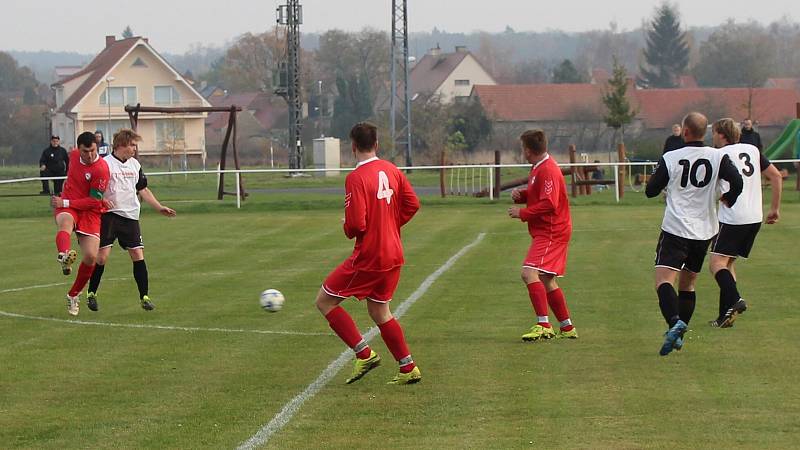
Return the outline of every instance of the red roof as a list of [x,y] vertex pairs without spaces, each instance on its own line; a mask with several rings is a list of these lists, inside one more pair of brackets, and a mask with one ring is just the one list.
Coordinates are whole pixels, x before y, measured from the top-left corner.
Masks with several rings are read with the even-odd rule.
[[765,87],[770,88],[788,89],[792,89],[800,91],[800,78],[769,78],[765,84]]
[[[751,92],[748,88],[696,88],[692,89],[628,89],[628,95],[631,105],[637,112],[636,118],[643,121],[647,128],[666,128],[679,121],[688,112],[695,110],[705,113],[712,119],[722,117],[745,118],[748,114],[762,126],[783,125],[796,114],[796,104],[800,99],[800,93],[794,90],[761,88],[753,89],[750,115],[747,107]],[[515,122],[600,120],[605,113],[605,108],[602,103],[603,87],[595,84],[533,84],[529,85],[475,85],[471,95],[478,98],[484,108],[495,120]]]
[[573,120],[577,117],[581,117],[597,119],[601,118],[604,110],[601,99],[603,92],[602,88],[595,84],[538,84],[516,85],[475,85],[472,92],[472,96],[477,96],[484,108],[495,120],[504,121],[552,121]]
[[[710,121],[722,117],[730,117],[738,120],[750,116],[762,126],[784,126],[787,120],[793,118],[796,112],[796,103],[800,100],[800,96],[795,90],[756,88],[751,90],[746,88],[700,88],[696,89],[658,89],[638,90],[634,92],[635,106],[639,111],[637,118],[643,120],[648,128],[666,128],[679,121],[689,111],[696,110],[707,114]],[[752,104],[749,114],[747,105]]]
[[80,77],[89,73],[88,77],[64,103],[58,110],[58,112],[70,112],[74,107],[90,90],[94,88],[120,59],[134,46],[140,41],[140,36],[116,41],[107,46],[84,68],[54,83],[53,86],[60,86],[67,82]]

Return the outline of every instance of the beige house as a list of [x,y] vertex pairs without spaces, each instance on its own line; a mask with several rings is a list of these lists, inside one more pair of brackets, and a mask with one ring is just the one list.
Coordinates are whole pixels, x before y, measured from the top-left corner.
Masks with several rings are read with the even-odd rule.
[[410,94],[413,100],[420,95],[437,95],[443,103],[465,100],[469,97],[474,85],[497,85],[496,81],[469,51],[463,46],[456,46],[454,53],[442,53],[439,47],[432,49],[418,61],[409,74]]
[[[146,38],[136,37],[119,40],[107,35],[105,48],[84,68],[61,79],[52,85],[56,95],[56,110],[52,116],[53,132],[61,137],[64,143],[73,146],[77,135],[85,131],[102,131],[109,146],[114,132],[122,128],[130,128],[129,116],[124,110],[124,105],[134,105],[168,107],[211,106],[188,81],[154,50]],[[139,117],[138,130],[143,139],[138,148],[140,156],[160,159],[199,160],[204,165],[206,160],[205,123],[206,113],[184,113],[178,114],[140,113]]]

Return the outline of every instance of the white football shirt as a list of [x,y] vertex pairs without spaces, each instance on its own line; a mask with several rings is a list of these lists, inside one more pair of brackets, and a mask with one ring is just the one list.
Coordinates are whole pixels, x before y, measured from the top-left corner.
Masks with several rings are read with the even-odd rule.
[[[731,208],[720,201],[719,208],[719,222],[731,225],[739,225],[759,223],[763,220],[762,201],[762,187],[761,172],[768,167],[762,167],[762,157],[757,147],[750,144],[739,143],[723,147],[718,150],[727,154],[742,176],[743,180],[743,190],[736,203]],[[724,180],[719,180],[721,192],[727,192],[730,184]]]
[[664,153],[663,157],[669,177],[666,189],[666,209],[662,224],[662,230],[674,235],[694,240],[709,240],[718,232],[718,224],[716,206],[718,195],[719,166],[725,153],[711,147],[702,147],[690,146]]
[[104,192],[104,198],[113,202],[114,207],[108,211],[127,218],[137,220],[139,219],[141,206],[137,191],[146,187],[146,179],[141,170],[141,166],[137,159],[132,157],[123,162],[112,153],[104,158],[109,168],[110,176],[109,188]]

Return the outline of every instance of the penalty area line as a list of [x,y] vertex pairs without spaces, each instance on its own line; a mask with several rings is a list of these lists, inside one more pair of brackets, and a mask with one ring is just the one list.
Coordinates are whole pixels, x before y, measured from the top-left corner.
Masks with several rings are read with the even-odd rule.
[[[324,386],[329,383],[353,356],[351,349],[347,349],[326,367],[318,377],[301,392],[284,405],[280,412],[276,415],[254,435],[237,447],[237,450],[250,450],[267,443],[272,436],[286,425],[299,410],[302,405],[317,394]],[[452,267],[460,258],[484,239],[486,233],[480,233],[474,241],[464,247],[451,257],[441,266],[424,280],[420,285],[395,311],[394,316],[399,319],[418,300],[423,296],[430,287],[441,275]],[[373,326],[362,336],[369,343],[378,333],[378,326]]]

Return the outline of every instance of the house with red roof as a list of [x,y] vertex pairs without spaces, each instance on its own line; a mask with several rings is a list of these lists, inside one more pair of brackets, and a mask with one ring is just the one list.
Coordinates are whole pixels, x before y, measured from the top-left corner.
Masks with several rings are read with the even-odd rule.
[[[66,74],[52,85],[56,98],[56,109],[52,116],[53,132],[61,136],[63,142],[74,144],[77,135],[85,131],[101,130],[109,143],[114,132],[122,128],[130,128],[130,122],[124,109],[125,105],[161,106],[168,107],[211,106],[197,90],[154,49],[146,38],[138,37],[116,40],[114,36],[106,36],[104,48],[89,64],[79,70]],[[143,139],[137,148],[140,156],[169,157],[178,154],[185,158],[192,157],[206,161],[205,123],[206,113],[187,113],[166,115],[155,113],[140,113],[137,130]]]
[[[524,130],[530,128],[543,128],[550,136],[551,146],[558,149],[573,144],[589,151],[607,150],[612,147],[613,132],[604,125],[603,118],[607,111],[601,100],[607,86],[598,82],[578,84],[546,84],[475,86],[470,96],[480,103],[495,124],[495,134],[512,136],[511,142]],[[796,114],[796,105],[800,100],[800,91],[792,89],[766,88],[712,88],[636,89],[630,84],[627,94],[631,106],[636,113],[635,120],[625,128],[626,136],[645,139],[661,139],[666,137],[672,124],[679,123],[684,115],[691,111],[700,111],[713,120],[723,117],[731,117],[738,120],[752,118],[766,139],[779,133]]]
[[414,66],[409,74],[410,95],[412,99],[422,96],[438,96],[443,103],[449,103],[455,100],[468,98],[474,85],[495,85],[496,81],[465,46],[456,46],[453,53],[443,53],[438,46],[424,55]]

